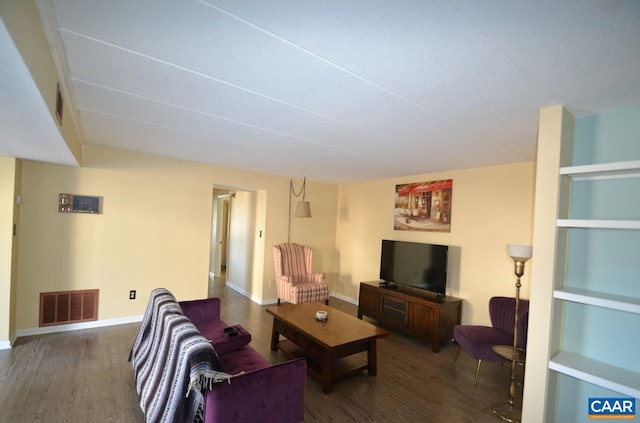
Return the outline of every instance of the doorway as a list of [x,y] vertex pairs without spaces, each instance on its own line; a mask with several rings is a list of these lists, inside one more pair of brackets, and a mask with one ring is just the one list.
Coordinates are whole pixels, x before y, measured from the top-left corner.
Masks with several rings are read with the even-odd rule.
[[209,281],[210,293],[212,284],[217,289],[225,290],[229,288],[256,301],[261,302],[264,295],[264,271],[265,243],[264,230],[266,219],[266,191],[253,191],[230,187],[214,187],[212,198],[212,213],[210,246]]
[[229,242],[230,220],[232,203],[231,198],[236,195],[232,191],[217,189],[213,189],[213,196],[212,229],[210,256],[210,278],[215,278],[219,282],[224,284],[227,279],[227,269],[229,258]]

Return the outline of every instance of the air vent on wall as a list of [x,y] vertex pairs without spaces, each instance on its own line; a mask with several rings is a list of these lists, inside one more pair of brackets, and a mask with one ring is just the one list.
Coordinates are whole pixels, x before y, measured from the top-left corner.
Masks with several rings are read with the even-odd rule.
[[97,288],[92,290],[83,290],[41,293],[40,296],[40,310],[39,327],[98,320],[97,319],[99,291]]

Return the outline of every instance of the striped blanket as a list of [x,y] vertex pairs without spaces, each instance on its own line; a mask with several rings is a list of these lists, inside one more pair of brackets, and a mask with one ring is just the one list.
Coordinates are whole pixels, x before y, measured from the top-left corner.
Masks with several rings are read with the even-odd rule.
[[214,383],[229,380],[233,376],[213,370],[213,364],[216,358],[216,354],[211,344],[182,312],[181,308],[173,296],[168,290],[161,288],[152,292],[138,335],[132,347],[129,360],[132,364],[136,387],[140,400],[140,406],[145,415],[145,422],[190,422],[202,420],[203,402],[203,389],[212,389]]

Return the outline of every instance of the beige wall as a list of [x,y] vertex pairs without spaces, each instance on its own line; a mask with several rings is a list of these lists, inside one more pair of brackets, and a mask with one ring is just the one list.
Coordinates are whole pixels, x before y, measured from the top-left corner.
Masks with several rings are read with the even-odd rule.
[[20,222],[20,205],[17,201],[18,197],[22,202],[21,188],[23,161],[21,160],[16,160],[16,165],[13,203],[14,213],[13,222],[16,229],[16,233],[12,241],[12,256],[11,279],[11,289],[9,294],[10,300],[10,308],[9,333],[13,342],[15,339],[16,324],[17,294],[17,277],[18,255],[18,245]]
[[[288,178],[122,151],[87,145],[84,152],[86,166],[79,168],[25,161],[22,178],[23,203],[20,207],[19,251],[16,325],[18,330],[29,330],[38,326],[39,292],[100,288],[99,320],[127,318],[142,315],[150,292],[155,287],[163,286],[172,290],[178,299],[202,298],[207,295],[211,230],[212,190],[214,186],[237,187],[247,191],[245,199],[233,210],[244,217],[236,222],[238,226],[234,248],[247,256],[236,256],[230,277],[243,282],[247,296],[262,302],[276,297],[276,287],[268,285],[275,271],[270,246],[287,240]],[[337,186],[307,181],[307,197],[312,203],[314,217],[306,222],[297,222],[294,240],[307,243],[318,251],[319,263],[329,268],[335,268],[331,260],[335,243],[335,212],[337,201]],[[104,196],[104,214],[96,215],[57,213],[58,193]],[[138,299],[134,301],[128,299],[129,289],[137,289]],[[257,237],[261,229],[263,238]]]
[[[205,297],[208,280],[213,186],[221,186],[239,190],[232,206],[233,230],[228,278],[233,285],[257,302],[268,303],[276,298],[271,246],[287,240],[289,178],[121,151],[107,148],[86,146],[86,167],[78,168],[25,161],[22,180],[23,203],[20,207],[19,253],[16,328],[22,330],[37,327],[39,292],[96,288],[101,290],[99,320],[116,319],[142,315],[150,291],[157,286],[167,286],[180,299]],[[464,298],[463,322],[488,322],[487,302],[492,295],[514,295],[513,267],[505,252],[505,243],[531,243],[533,196],[533,162],[513,165],[481,168],[341,185],[307,181],[307,198],[311,203],[313,217],[309,219],[292,218],[291,240],[314,248],[314,271],[325,271],[333,295],[356,303],[359,281],[378,279],[380,239],[385,238],[452,245],[449,294]],[[396,184],[450,178],[454,181],[451,233],[393,231],[393,203]],[[62,214],[57,212],[57,197],[60,192],[104,196],[104,213],[100,215]],[[529,284],[525,274],[522,296],[528,298]],[[138,300],[127,299],[130,288],[138,290]],[[297,190],[303,181],[294,179]]]
[[[23,197],[19,245],[17,329],[38,327],[38,305],[40,292],[100,288],[99,320],[142,315],[150,290],[161,285],[171,289],[178,298],[194,298],[206,295],[211,198],[210,172],[208,167],[172,160],[90,147],[86,152],[88,167],[78,168],[25,161],[23,171]],[[58,193],[69,193],[104,197],[103,214],[95,215],[57,212]],[[128,300],[128,291],[137,290],[138,300]]]
[[558,106],[540,110],[536,179],[535,223],[533,244],[534,250],[535,265],[532,272],[531,309],[527,349],[526,377],[523,394],[522,420],[528,422],[552,421],[555,410],[555,381],[549,378],[548,363],[551,353],[556,353],[560,345],[554,345],[553,340],[559,340],[559,336],[551,337],[552,331],[560,328],[559,320],[562,316],[553,314],[553,290],[557,263],[565,263],[561,256],[556,264],[556,246],[558,242],[563,243],[567,239],[557,239],[558,234],[556,228],[558,211],[568,208],[568,199],[559,200],[560,184],[568,181],[560,182],[559,167],[571,165],[574,118],[564,107]]
[[[121,151],[107,148],[86,146],[86,167],[78,168],[32,162],[24,162],[20,214],[16,330],[37,328],[39,292],[96,288],[101,290],[99,320],[118,319],[142,315],[150,290],[161,285],[171,289],[179,299],[206,297],[209,266],[213,186],[221,186],[238,189],[232,212],[236,228],[230,240],[232,253],[228,276],[233,285],[257,302],[270,303],[276,298],[271,246],[287,240],[288,178]],[[464,298],[463,322],[488,323],[487,301],[492,295],[514,295],[513,267],[505,252],[505,243],[531,243],[533,197],[533,163],[513,165],[464,170],[336,186],[307,180],[307,198],[311,203],[313,217],[309,219],[292,218],[291,239],[314,248],[314,271],[325,271],[333,295],[356,303],[359,281],[378,279],[380,239],[385,238],[452,245],[449,294]],[[454,181],[451,233],[393,231],[393,205],[395,184],[448,178]],[[104,196],[104,213],[100,215],[62,214],[57,212],[57,197],[60,192]],[[529,284],[525,274],[522,295],[528,298]],[[127,299],[130,288],[138,291],[138,300]],[[303,181],[295,178],[296,190]]]
[[[507,243],[531,245],[534,178],[534,163],[517,164],[420,175],[407,177],[341,185],[339,197],[337,249],[335,262],[339,264],[339,277],[334,291],[337,296],[353,301],[357,299],[359,282],[378,279],[381,239],[390,239],[450,245],[448,295],[464,298],[462,323],[489,324],[488,299],[495,295],[515,296],[515,281],[513,263],[507,255],[505,247]],[[393,216],[395,184],[436,180],[453,179],[451,233],[399,231],[393,229]],[[529,287],[528,278],[528,265],[521,292],[522,297],[528,298]]]
[[13,250],[14,246],[13,227],[15,215],[15,195],[16,191],[17,159],[0,157],[0,349],[8,347],[9,339],[14,325],[12,317],[12,310],[15,305],[12,300],[12,286],[14,283],[12,276],[12,265],[15,261]]
[[227,268],[227,281],[238,291],[243,293],[258,302],[262,302],[263,296],[263,284],[262,274],[264,267],[264,257],[265,253],[264,236],[260,237],[260,232],[264,232],[264,219],[265,199],[260,196],[258,192],[252,191],[237,191],[235,196],[230,199],[230,219],[229,254]]

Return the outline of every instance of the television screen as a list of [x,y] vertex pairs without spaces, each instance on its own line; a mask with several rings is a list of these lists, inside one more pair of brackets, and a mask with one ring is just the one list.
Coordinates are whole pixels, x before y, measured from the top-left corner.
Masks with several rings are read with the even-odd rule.
[[399,241],[382,240],[382,245],[380,269],[380,279],[393,284],[408,286],[430,291],[440,295],[445,295],[446,290],[448,246]]

